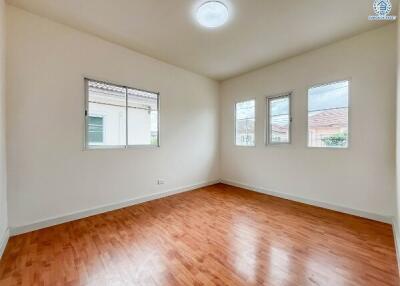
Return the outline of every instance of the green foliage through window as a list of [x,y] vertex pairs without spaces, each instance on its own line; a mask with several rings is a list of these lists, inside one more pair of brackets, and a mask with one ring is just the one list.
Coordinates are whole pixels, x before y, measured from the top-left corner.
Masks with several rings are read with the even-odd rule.
[[333,135],[320,139],[329,147],[341,147],[346,146],[347,142],[347,133],[339,133],[337,134]]

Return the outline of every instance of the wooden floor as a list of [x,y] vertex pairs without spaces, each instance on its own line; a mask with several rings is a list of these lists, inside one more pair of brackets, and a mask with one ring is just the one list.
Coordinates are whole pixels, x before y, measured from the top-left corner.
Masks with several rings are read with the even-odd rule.
[[213,186],[37,231],[11,238],[0,264],[0,285],[146,285],[278,285],[331,285],[335,286],[350,285],[395,285],[399,283],[392,229],[389,225],[309,206],[224,185],[220,184]]

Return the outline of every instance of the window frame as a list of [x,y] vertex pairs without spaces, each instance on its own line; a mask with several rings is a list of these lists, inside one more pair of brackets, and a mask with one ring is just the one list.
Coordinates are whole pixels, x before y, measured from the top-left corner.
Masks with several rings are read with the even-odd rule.
[[[306,147],[310,149],[325,150],[340,150],[345,151],[350,149],[351,141],[351,110],[352,78],[348,77],[332,81],[314,84],[308,86],[306,90],[306,134],[305,138],[306,142]],[[325,86],[341,82],[345,82],[346,80],[348,83],[348,108],[347,106],[348,112],[348,118],[347,127],[348,131],[347,138],[347,147],[327,147],[309,146],[309,120],[308,116],[309,112],[309,90],[313,88]]]
[[[289,91],[291,92],[287,92],[275,95],[269,96],[266,97],[266,121],[265,136],[265,140],[266,146],[290,145],[292,142],[292,120],[293,122],[292,113],[292,97],[293,91]],[[273,100],[281,98],[285,98],[286,96],[289,100],[289,131],[288,142],[271,142],[271,134],[272,136],[270,121],[271,123],[270,114],[270,102]]]
[[[235,147],[244,148],[252,148],[256,147],[256,126],[257,122],[256,118],[257,114],[257,109],[256,98],[250,98],[248,99],[244,99],[235,101],[234,104],[234,145]],[[249,101],[254,101],[254,144],[252,145],[240,145],[236,144],[236,133],[237,127],[236,129],[237,124],[236,115],[236,107],[238,103],[248,102]]]
[[[107,81],[94,79],[90,77],[84,77],[84,97],[85,102],[84,107],[84,134],[83,143],[85,151],[98,150],[105,150],[120,149],[124,150],[133,149],[154,149],[160,147],[160,133],[161,135],[160,126],[160,92],[156,92],[143,89],[135,88],[125,85],[116,83],[112,83]],[[89,81],[120,87],[125,89],[126,97],[125,96],[126,104],[126,123],[125,130],[126,140],[125,145],[89,145],[88,138],[89,138],[88,131],[88,122],[89,114],[88,110],[89,106],[89,92],[88,85]],[[152,93],[157,95],[157,144],[128,145],[128,99],[127,95],[128,89],[131,89],[145,92]]]

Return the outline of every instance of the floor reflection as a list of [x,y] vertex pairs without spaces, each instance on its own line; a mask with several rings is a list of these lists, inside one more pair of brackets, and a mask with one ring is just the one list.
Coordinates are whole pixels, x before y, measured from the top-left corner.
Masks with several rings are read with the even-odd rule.
[[256,272],[258,256],[257,255],[258,249],[259,235],[256,228],[254,227],[255,223],[251,219],[247,217],[238,216],[234,220],[232,231],[233,235],[231,242],[234,256],[234,266],[238,274],[248,281],[250,283],[255,283],[256,279]]
[[273,282],[275,286],[276,285],[286,285],[289,279],[291,270],[290,267],[291,260],[290,253],[288,253],[286,249],[280,248],[272,245],[269,249],[269,260],[268,271],[267,275],[269,282]]

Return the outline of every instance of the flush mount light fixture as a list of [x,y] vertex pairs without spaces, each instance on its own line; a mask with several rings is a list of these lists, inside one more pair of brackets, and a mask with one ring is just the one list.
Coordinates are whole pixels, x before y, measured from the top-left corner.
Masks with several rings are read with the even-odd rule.
[[227,22],[229,15],[227,6],[222,3],[218,1],[209,1],[204,3],[198,8],[197,13],[197,19],[199,23],[203,26],[207,28],[216,28],[221,26]]

